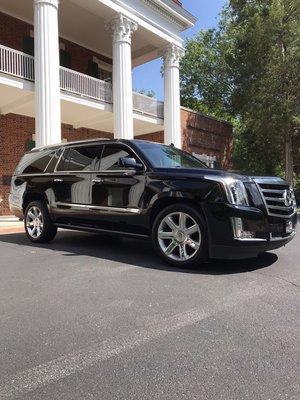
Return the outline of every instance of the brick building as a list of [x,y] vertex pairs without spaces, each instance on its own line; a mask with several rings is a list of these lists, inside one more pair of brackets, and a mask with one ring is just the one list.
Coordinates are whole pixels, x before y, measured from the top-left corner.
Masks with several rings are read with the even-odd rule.
[[[215,157],[219,164],[226,167],[230,161],[232,125],[179,107],[179,59],[182,54],[180,32],[193,24],[195,20],[182,6],[179,0],[163,0],[164,8],[154,7],[155,0],[130,0],[124,3],[124,10],[120,9],[111,1],[111,7],[102,4],[101,0],[90,1],[88,10],[85,2],[78,0],[63,0],[59,10],[59,36],[57,22],[58,0],[1,0],[0,9],[0,202],[0,214],[9,213],[7,201],[10,178],[22,154],[36,144],[40,145],[54,143],[63,140],[75,140],[99,137],[137,138],[172,143],[202,157]],[[165,103],[138,93],[132,93],[131,68],[161,56],[162,53],[165,61]],[[127,6],[131,2],[139,5],[142,9],[130,14]],[[156,28],[159,22],[161,32]],[[42,28],[46,25],[50,31]],[[99,40],[94,40],[97,33]]]

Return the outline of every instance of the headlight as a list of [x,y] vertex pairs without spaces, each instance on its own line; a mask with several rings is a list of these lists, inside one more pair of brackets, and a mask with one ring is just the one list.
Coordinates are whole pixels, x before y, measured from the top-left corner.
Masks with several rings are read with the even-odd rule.
[[224,181],[228,199],[231,204],[240,205],[249,205],[249,203],[247,193],[244,184],[240,180],[232,179],[231,178]]

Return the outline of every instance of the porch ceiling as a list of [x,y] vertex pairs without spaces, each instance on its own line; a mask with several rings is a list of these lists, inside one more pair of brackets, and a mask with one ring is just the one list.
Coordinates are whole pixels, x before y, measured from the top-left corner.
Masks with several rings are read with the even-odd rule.
[[[105,24],[115,14],[115,10],[110,7],[106,6],[97,0],[84,0],[84,9],[78,0],[61,0],[59,8],[59,32],[60,36],[108,57],[112,58],[112,39],[110,33],[106,31]],[[159,50],[168,43],[166,39],[140,26],[137,32],[134,34],[132,44],[132,52],[133,66],[161,56]],[[33,8],[33,0],[1,0],[0,7],[0,11],[6,12],[27,22],[33,24],[34,17]]]

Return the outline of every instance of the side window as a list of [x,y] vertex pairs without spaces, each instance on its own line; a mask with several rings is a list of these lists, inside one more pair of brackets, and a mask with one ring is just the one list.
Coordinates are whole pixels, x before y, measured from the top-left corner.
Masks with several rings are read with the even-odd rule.
[[103,170],[118,170],[122,169],[118,164],[119,158],[124,157],[134,157],[127,150],[121,146],[115,145],[106,145],[103,152],[101,160],[100,169]]
[[51,160],[47,166],[45,172],[49,173],[53,172],[58,161],[61,153],[62,151],[62,149],[58,149],[53,156]]
[[36,152],[28,153],[24,156],[19,165],[17,169],[17,173],[40,173],[44,172],[44,171],[50,162],[55,153],[55,151],[51,150],[53,151],[45,152]]
[[67,148],[64,152],[60,160],[57,170],[60,171],[98,171],[102,149],[102,146],[83,146],[79,147]]

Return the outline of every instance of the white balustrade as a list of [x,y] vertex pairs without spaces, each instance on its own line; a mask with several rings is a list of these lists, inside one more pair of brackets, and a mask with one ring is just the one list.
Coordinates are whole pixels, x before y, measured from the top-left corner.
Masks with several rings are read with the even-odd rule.
[[159,118],[163,118],[164,116],[164,103],[152,97],[147,96],[143,94],[135,92],[133,92],[133,107],[134,111],[151,116],[154,116]]
[[[69,92],[96,100],[106,102],[112,104],[112,84],[81,73],[64,67],[60,67],[60,86],[63,91]],[[34,81],[34,57],[25,53],[0,45],[0,72],[4,73],[32,81]],[[135,112],[146,115],[160,118],[164,118],[164,103],[153,98],[133,91],[133,108]]]
[[64,67],[60,67],[60,83],[61,89],[70,92],[97,100],[103,101],[108,103],[112,103],[112,85],[109,83],[89,76],[70,69]]
[[0,72],[6,73],[11,75],[33,81],[34,79],[34,58],[31,56],[19,51],[0,45]]

